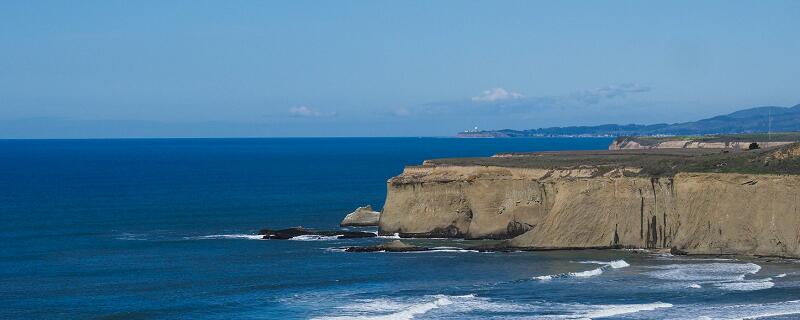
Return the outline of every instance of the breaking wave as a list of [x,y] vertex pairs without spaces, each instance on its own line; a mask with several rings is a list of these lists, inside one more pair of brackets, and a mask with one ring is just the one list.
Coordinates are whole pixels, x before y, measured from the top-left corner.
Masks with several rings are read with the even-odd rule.
[[302,241],[323,241],[338,240],[341,235],[328,236],[312,235],[299,235],[301,236],[296,236],[289,239],[287,240]]
[[622,268],[630,266],[626,261],[622,260],[616,260],[612,261],[584,261],[580,263],[593,264],[599,264],[603,266],[593,269],[585,271],[564,273],[552,275],[547,275],[534,277],[534,279],[539,280],[550,280],[560,278],[583,278],[597,276],[603,274],[604,271],[610,268],[615,269]]
[[605,318],[641,312],[644,311],[652,311],[657,309],[673,307],[673,304],[657,302],[658,303],[640,304],[608,305],[601,305],[589,306],[597,309],[583,313],[576,314],[575,317],[580,319]]
[[685,287],[694,288],[708,286],[731,291],[749,291],[769,289],[773,287],[774,283],[772,278],[755,279],[746,279],[747,275],[755,274],[762,269],[759,265],[752,263],[704,263],[690,264],[674,264],[650,267],[657,270],[645,274],[651,277],[663,280],[675,281],[681,283],[685,283]]
[[373,232],[376,236],[376,238],[389,239],[401,239],[399,233],[394,233],[393,235],[387,236],[381,236],[378,231],[373,231]]
[[432,310],[457,304],[465,304],[479,307],[481,303],[489,301],[486,299],[479,299],[472,295],[456,296],[436,295],[434,296],[427,296],[421,299],[414,301],[403,302],[386,299],[367,299],[363,300],[337,308],[341,315],[320,317],[313,319],[328,320],[338,319],[391,320],[409,320],[414,318],[415,316],[425,314]]
[[436,319],[473,318],[478,313],[482,319],[491,313],[500,313],[506,315],[514,314],[532,319],[586,319],[611,317],[664,308],[671,308],[672,304],[659,302],[638,304],[598,305],[552,303],[545,302],[520,304],[500,302],[490,299],[469,294],[456,296],[448,295],[437,295],[406,299],[363,299],[337,307],[329,312],[336,315],[317,317],[313,319],[328,320],[353,319],[372,320],[408,320],[420,317]]
[[243,234],[219,234],[215,235],[208,235],[202,236],[186,237],[183,239],[192,240],[218,239],[240,239],[259,240],[263,240],[263,235]]
[[696,319],[733,320],[758,319],[776,317],[796,316],[800,314],[800,299],[791,301],[759,304],[741,304],[714,306],[696,305],[682,306],[673,311],[672,317],[675,319]]

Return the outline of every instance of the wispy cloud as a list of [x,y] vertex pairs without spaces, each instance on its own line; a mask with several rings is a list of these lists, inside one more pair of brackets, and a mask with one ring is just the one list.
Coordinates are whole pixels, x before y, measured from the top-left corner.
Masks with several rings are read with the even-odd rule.
[[508,91],[502,88],[494,88],[484,91],[480,95],[470,98],[474,102],[493,102],[507,100],[513,100],[520,99],[524,98],[524,95],[514,92]]
[[405,117],[417,115],[481,115],[488,116],[517,115],[524,118],[533,115],[540,115],[548,110],[576,110],[588,108],[596,109],[600,106],[611,104],[624,103],[624,98],[634,95],[651,91],[652,87],[633,83],[607,85],[593,89],[576,91],[560,95],[544,96],[527,96],[498,87],[483,92],[479,95],[468,99],[436,102],[415,106],[393,109],[391,114]]
[[637,84],[627,83],[628,84],[610,85],[590,90],[581,91],[573,94],[573,98],[586,103],[592,104],[596,104],[606,100],[625,97],[630,94],[646,92],[651,91],[650,87]]
[[292,107],[288,109],[288,113],[292,116],[297,117],[331,117],[336,116],[336,112],[323,112],[317,109],[306,106],[295,106],[297,107]]
[[403,117],[409,116],[413,113],[412,112],[409,108],[405,107],[399,107],[391,110],[391,113],[396,116]]

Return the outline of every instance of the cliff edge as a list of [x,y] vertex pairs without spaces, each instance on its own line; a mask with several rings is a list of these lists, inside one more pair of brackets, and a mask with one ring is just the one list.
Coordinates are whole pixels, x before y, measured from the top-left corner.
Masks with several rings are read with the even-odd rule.
[[477,239],[506,239],[506,246],[531,249],[571,249],[603,247],[660,249],[673,248],[692,254],[737,254],[767,256],[800,257],[800,143],[775,148],[736,152],[719,150],[645,151],[604,151],[514,154],[503,157],[428,160],[425,165],[407,167],[402,174],[389,180],[387,199],[378,225],[382,234],[398,233],[403,237],[443,237]]

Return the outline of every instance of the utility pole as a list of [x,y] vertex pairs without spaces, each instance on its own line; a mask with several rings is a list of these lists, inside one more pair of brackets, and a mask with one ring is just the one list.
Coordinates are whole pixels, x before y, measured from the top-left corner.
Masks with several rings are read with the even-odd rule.
[[764,147],[767,148],[768,148],[770,143],[771,143],[771,108],[769,108],[768,117],[768,141],[766,146]]

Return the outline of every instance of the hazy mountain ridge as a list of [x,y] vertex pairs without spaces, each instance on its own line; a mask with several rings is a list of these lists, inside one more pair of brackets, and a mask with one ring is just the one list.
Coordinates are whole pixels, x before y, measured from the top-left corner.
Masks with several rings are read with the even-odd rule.
[[458,137],[525,137],[548,136],[636,136],[659,135],[693,135],[716,134],[751,133],[766,132],[771,129],[773,131],[800,131],[800,104],[790,107],[766,106],[746,109],[727,114],[691,122],[669,124],[665,123],[645,125],[633,124],[620,125],[616,124],[609,124],[593,126],[581,126],[555,127],[521,130],[510,129],[462,132],[458,133]]

